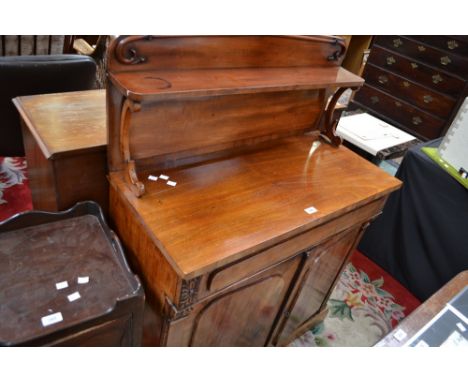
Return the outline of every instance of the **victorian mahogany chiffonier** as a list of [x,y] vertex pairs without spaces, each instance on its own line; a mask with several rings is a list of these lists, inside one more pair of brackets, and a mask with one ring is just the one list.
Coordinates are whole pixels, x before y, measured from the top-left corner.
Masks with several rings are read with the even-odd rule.
[[334,135],[333,109],[344,89],[362,87],[363,80],[340,67],[346,49],[342,39],[333,37],[272,36],[122,36],[113,41],[109,49],[107,98],[108,150],[111,219],[126,248],[131,264],[142,279],[147,298],[143,344],[167,346],[284,346],[309,329],[323,315],[328,297],[341,270],[367,225],[381,210],[388,194],[400,186],[399,181],[340,145],[340,139]]

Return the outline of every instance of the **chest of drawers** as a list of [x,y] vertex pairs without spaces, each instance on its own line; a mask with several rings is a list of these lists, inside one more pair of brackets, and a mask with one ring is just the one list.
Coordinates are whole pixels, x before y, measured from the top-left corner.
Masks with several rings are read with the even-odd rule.
[[468,36],[378,36],[374,38],[369,57],[363,75],[366,81],[361,91],[356,94],[350,106],[361,108],[390,123],[422,139],[433,139],[444,135],[466,94],[468,75]]

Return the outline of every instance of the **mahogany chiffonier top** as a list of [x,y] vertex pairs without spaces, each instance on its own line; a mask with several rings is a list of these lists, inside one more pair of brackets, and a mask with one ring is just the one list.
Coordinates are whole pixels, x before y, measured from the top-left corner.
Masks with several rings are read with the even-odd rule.
[[49,159],[55,156],[80,152],[84,150],[105,149],[107,143],[105,97],[105,90],[84,91],[50,94],[17,97],[13,101],[27,127],[38,143],[45,158]]
[[[140,198],[135,196],[125,182],[122,173],[110,173],[111,180],[126,197],[136,213],[142,220],[161,251],[180,275],[185,278],[194,277],[221,265],[276,244],[368,203],[400,187],[401,182],[344,147],[335,147],[322,143],[314,152],[313,143],[317,138],[308,135],[283,139],[262,150],[185,167],[153,172],[140,172],[140,179],[145,184],[146,194]],[[169,176],[169,181],[177,182],[175,187],[168,185],[166,180],[160,178],[156,181],[148,180],[149,175],[158,176],[162,175]],[[303,210],[313,206],[318,212],[310,214]]]

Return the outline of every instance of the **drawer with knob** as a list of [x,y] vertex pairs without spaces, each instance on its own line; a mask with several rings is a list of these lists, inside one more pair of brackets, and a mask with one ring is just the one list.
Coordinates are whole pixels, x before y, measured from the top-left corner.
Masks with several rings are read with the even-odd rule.
[[457,98],[463,89],[465,82],[455,76],[446,73],[430,66],[421,63],[404,56],[399,55],[391,51],[375,45],[372,48],[372,54],[369,58],[368,63],[385,69],[403,77],[409,78],[413,81],[421,84],[434,90],[448,95]]
[[382,89],[391,94],[398,94],[398,97],[432,114],[441,118],[448,118],[455,104],[455,99],[427,88],[407,78],[390,72],[368,63],[365,70],[364,75],[366,79],[366,83]]
[[410,39],[400,36],[378,36],[375,40],[375,44],[393,51],[413,58],[419,61],[441,69],[450,73],[458,73],[456,74],[463,78],[468,78],[468,59],[458,54],[454,54],[447,51],[429,46],[419,41]]
[[440,36],[407,36],[410,38],[427,44],[432,45],[437,48],[444,50],[450,53],[453,53],[465,56],[468,56],[468,36],[452,36],[442,35]]
[[378,117],[397,127],[408,131],[419,138],[433,139],[438,137],[441,133],[444,126],[444,120],[433,116],[425,112],[414,107],[410,104],[400,99],[396,98],[385,92],[375,88],[366,83],[356,94],[353,101],[357,106],[362,107],[367,110],[374,111]]

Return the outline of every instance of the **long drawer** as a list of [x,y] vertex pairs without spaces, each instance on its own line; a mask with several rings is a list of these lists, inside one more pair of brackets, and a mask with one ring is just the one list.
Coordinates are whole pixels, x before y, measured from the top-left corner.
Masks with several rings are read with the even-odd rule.
[[413,40],[399,36],[376,36],[375,44],[394,51],[414,58],[417,60],[439,68],[446,71],[456,74],[463,78],[468,78],[468,60],[462,56],[456,54],[452,54],[446,51],[431,47],[419,41]]
[[451,53],[460,54],[468,57],[468,36],[433,36],[429,36],[425,35],[423,36],[408,36],[409,38],[424,42],[440,49],[442,49]]
[[465,84],[463,80],[432,67],[415,61],[410,58],[401,55],[374,44],[368,63],[387,69],[396,74],[409,78],[434,90],[448,95],[454,97],[458,97],[462,90]]
[[355,96],[354,101],[358,106],[362,106],[366,109],[375,111],[378,117],[385,120],[389,123],[408,131],[412,134],[416,135],[421,138],[434,139],[441,135],[445,121],[429,114],[412,106],[408,103],[392,96],[367,84],[365,84]]
[[403,77],[384,70],[370,63],[367,63],[364,75],[367,83],[383,90],[391,94],[398,94],[398,97],[405,100],[429,113],[442,118],[448,118],[451,114],[452,110],[455,105],[455,100],[452,98],[424,87],[415,82]]

